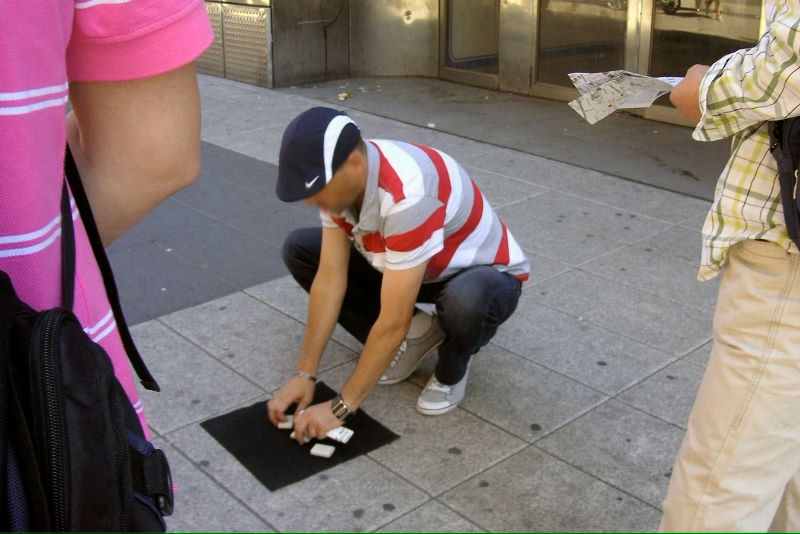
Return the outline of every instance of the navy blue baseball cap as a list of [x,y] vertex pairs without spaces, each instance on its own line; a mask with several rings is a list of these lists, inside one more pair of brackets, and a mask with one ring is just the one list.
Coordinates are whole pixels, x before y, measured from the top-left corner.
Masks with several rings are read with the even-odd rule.
[[276,187],[276,194],[283,202],[292,202],[304,199],[315,194],[331,181],[332,176],[356,146],[361,138],[359,129],[355,122],[343,112],[328,107],[314,107],[298,115],[287,127],[283,135],[280,149],[278,179]]

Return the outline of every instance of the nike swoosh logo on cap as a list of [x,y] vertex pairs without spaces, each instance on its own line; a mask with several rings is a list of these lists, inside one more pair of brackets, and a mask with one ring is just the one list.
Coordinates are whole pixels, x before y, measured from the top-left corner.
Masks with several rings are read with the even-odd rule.
[[310,180],[311,181],[306,181],[305,184],[306,189],[310,189],[314,184],[320,176],[321,175],[317,175],[317,176]]

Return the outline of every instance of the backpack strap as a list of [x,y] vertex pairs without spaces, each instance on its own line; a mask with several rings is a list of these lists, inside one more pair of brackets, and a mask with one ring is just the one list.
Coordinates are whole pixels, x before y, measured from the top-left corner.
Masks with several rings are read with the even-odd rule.
[[789,236],[800,248],[800,219],[798,215],[798,207],[796,203],[797,173],[792,155],[793,144],[789,136],[799,118],[791,118],[778,121],[769,121],[768,128],[770,140],[770,150],[778,166],[778,177],[785,224]]
[[61,304],[64,309],[72,310],[74,298],[75,260],[75,253],[74,230],[71,205],[69,197],[69,192],[66,180],[62,184],[61,211]]
[[[69,146],[67,146],[65,158],[65,177],[77,206],[95,258],[102,277],[111,309],[115,318],[122,343],[131,364],[139,378],[143,388],[153,391],[160,391],[160,387],[147,368],[135,345],[127,325],[119,300],[118,292],[110,265],[95,222],[88,199],[83,188],[82,182]],[[72,245],[62,259],[67,260],[71,257],[72,269],[72,277],[68,278],[69,272],[63,270],[62,287],[74,287],[74,236]],[[62,211],[62,224],[72,228],[72,222],[71,211],[68,198],[62,200],[62,210],[66,204],[69,215],[65,218]],[[71,289],[63,292],[67,296],[72,293]],[[64,266],[68,267],[69,261],[63,261]]]

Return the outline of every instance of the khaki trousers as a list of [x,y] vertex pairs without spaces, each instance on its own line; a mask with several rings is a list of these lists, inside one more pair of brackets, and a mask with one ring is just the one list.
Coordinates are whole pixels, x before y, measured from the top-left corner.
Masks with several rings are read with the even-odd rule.
[[749,240],[733,245],[722,275],[714,321],[714,341],[710,358],[689,418],[687,431],[673,468],[660,529],[664,531],[799,531],[800,524],[800,254],[788,254],[772,243]]

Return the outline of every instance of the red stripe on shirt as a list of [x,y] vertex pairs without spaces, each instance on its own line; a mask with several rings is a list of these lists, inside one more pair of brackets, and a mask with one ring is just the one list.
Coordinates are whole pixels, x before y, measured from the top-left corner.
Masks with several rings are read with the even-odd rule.
[[347,222],[345,218],[337,216],[331,215],[330,216],[334,223],[344,230],[348,235],[352,235],[353,225]]
[[508,265],[509,261],[509,257],[508,234],[507,229],[505,225],[502,220],[499,220],[501,227],[502,233],[500,243],[497,250],[496,255],[494,259],[493,264],[498,265]]
[[444,161],[439,152],[432,148],[421,144],[417,144],[415,145],[429,156],[438,174],[438,198],[442,203],[446,205],[451,192],[451,186],[450,177]]
[[439,206],[422,224],[408,231],[386,237],[386,244],[391,250],[395,251],[406,252],[414,250],[424,244],[436,230],[443,228],[445,219],[445,206]]
[[361,241],[363,246],[366,251],[376,253],[384,253],[385,251],[384,239],[379,232],[369,232],[371,233],[366,233],[361,237]]
[[483,209],[483,199],[480,191],[474,181],[470,180],[473,190],[473,204],[469,215],[466,221],[459,229],[444,240],[444,248],[430,260],[426,273],[426,279],[435,279],[444,271],[449,264],[459,246],[477,227],[482,217]]
[[373,144],[378,151],[380,160],[378,181],[380,186],[391,194],[395,202],[405,199],[403,184],[397,173],[388,161],[378,146],[373,141]]

